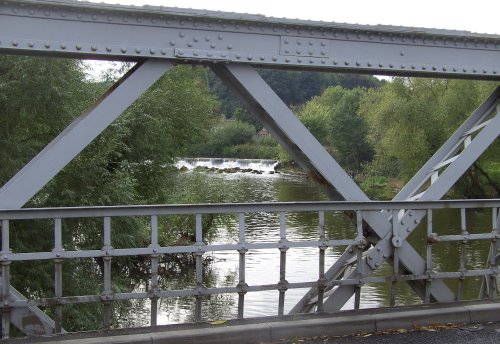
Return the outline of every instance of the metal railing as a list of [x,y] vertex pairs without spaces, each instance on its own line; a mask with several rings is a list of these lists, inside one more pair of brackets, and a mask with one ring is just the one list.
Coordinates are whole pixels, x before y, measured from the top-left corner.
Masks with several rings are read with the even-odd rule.
[[[431,285],[437,279],[458,279],[457,300],[462,298],[464,278],[484,278],[481,297],[496,298],[496,278],[499,272],[497,257],[497,241],[499,237],[500,199],[489,200],[394,202],[316,202],[180,205],[131,206],[0,210],[0,219],[2,227],[0,261],[2,269],[2,286],[0,296],[0,310],[2,314],[2,337],[9,337],[9,325],[10,313],[13,309],[31,306],[54,307],[55,332],[62,332],[63,306],[84,303],[103,303],[103,328],[110,328],[114,301],[144,299],[151,300],[150,324],[157,325],[158,299],[164,298],[195,297],[195,321],[202,320],[202,297],[209,295],[233,293],[238,295],[238,318],[243,318],[246,293],[273,290],[279,291],[278,306],[278,315],[284,315],[285,297],[287,290],[297,288],[318,288],[317,311],[321,311],[326,290],[342,285],[362,286],[371,283],[391,283],[391,301],[395,300],[398,282],[421,279],[426,284],[424,302],[431,302]],[[388,221],[401,217],[401,212],[414,211],[425,211],[427,216],[426,249],[426,272],[420,275],[405,275],[399,273],[399,263],[395,254],[393,274],[389,276],[373,276],[350,279],[325,280],[325,252],[328,248],[350,246],[358,250],[356,266],[359,266],[368,242],[363,235],[362,211],[385,211],[388,215]],[[43,261],[53,261],[55,269],[53,297],[45,298],[18,299],[14,300],[9,296],[11,277],[11,265],[21,261]],[[97,295],[63,296],[62,264],[66,260],[78,258],[102,258],[103,291]],[[53,250],[46,252],[12,252],[10,248],[11,234],[8,227],[13,220],[53,220]],[[149,256],[151,270],[149,286],[146,291],[112,292],[112,259],[125,256]],[[158,283],[158,264],[160,255],[193,253],[196,264],[196,284],[194,288],[182,290],[162,290]],[[237,251],[239,255],[238,283],[234,286],[213,288],[203,286],[202,259],[204,254],[219,251]],[[93,250],[67,250],[63,249],[62,234],[63,219],[102,218],[102,248]],[[280,267],[277,282],[272,284],[248,285],[245,278],[245,254],[252,249],[280,250]],[[146,247],[112,248],[112,217],[150,217],[150,244]],[[171,246],[160,246],[159,241],[158,216],[195,215],[195,241],[193,245]],[[286,279],[286,260],[288,248],[318,247],[319,256],[318,279],[290,284]],[[208,214],[232,214],[237,216],[238,243],[211,244],[203,241],[202,218]],[[277,213],[280,219],[279,240],[266,242],[247,242],[245,214],[258,212]],[[318,227],[317,240],[287,241],[286,215],[292,212],[314,212],[318,214]],[[357,216],[352,238],[327,238],[325,231],[325,212],[354,211]],[[433,246],[441,242],[457,242],[460,247],[460,267],[458,271],[437,271],[433,263]],[[460,233],[445,235],[435,234],[433,226],[433,209],[457,209],[462,223]],[[487,240],[492,243],[485,269],[467,269],[464,249],[468,241]],[[468,233],[466,222],[466,209],[482,209],[491,212],[492,226],[481,233]],[[360,287],[355,297],[355,308],[359,308]]]

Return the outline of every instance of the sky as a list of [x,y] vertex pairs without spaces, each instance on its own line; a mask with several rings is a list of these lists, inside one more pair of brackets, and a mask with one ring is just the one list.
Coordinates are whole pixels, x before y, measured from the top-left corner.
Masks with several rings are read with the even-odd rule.
[[404,0],[295,0],[103,0],[91,0],[95,2],[103,2],[115,4],[134,5],[155,5],[159,6],[217,10],[242,13],[259,14],[283,18],[294,18],[356,24],[367,24],[374,25],[378,24],[461,30],[465,30],[479,33],[500,34],[500,0],[414,0],[410,1]]

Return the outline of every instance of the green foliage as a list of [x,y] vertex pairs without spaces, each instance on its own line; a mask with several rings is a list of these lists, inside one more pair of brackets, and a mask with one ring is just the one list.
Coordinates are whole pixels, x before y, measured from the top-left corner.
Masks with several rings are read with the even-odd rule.
[[254,139],[256,132],[255,127],[247,123],[232,120],[223,122],[222,124],[213,128],[207,137],[205,142],[194,145],[191,147],[190,156],[205,157],[224,157],[225,150],[229,150],[232,146],[243,145],[249,143]]
[[378,89],[371,89],[361,102],[361,114],[369,124],[369,140],[375,151],[375,158],[370,168],[371,173],[377,174],[396,175],[404,179],[410,178],[487,96],[494,86],[493,83],[452,80],[413,79],[398,78]]
[[363,163],[371,158],[371,149],[367,141],[368,128],[366,122],[359,114],[359,106],[361,99],[365,92],[364,90],[357,88],[349,91],[339,86],[326,89],[321,96],[315,97],[304,106],[298,115],[300,119],[316,138],[324,145],[329,146],[338,160],[346,168],[351,170],[358,171]]

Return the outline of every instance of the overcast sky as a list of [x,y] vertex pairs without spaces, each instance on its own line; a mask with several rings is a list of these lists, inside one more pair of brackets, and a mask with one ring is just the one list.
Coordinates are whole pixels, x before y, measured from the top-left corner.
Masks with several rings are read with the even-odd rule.
[[398,25],[420,27],[465,30],[479,33],[500,34],[500,0],[388,0],[245,0],[99,0],[94,2],[120,3],[126,5],[159,5],[167,7],[177,7],[216,10],[256,14],[262,14],[268,16],[342,22],[346,23]]

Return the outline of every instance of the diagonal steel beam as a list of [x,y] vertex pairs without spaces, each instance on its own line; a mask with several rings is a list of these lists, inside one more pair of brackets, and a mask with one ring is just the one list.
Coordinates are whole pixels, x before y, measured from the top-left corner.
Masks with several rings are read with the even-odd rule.
[[88,145],[161,76],[173,66],[169,61],[147,60],[137,65],[123,77],[92,107],[80,116],[63,131],[23,168],[0,189],[0,208],[16,209],[21,207]]
[[[425,200],[433,200],[442,198],[446,193],[496,139],[500,134],[500,87],[498,87],[488,98],[457,130],[435,155],[426,163],[409,184],[404,187],[394,200],[401,200],[405,197],[411,197],[425,181],[429,179],[434,166],[458,152],[460,143],[465,145],[466,138],[469,137],[469,142],[460,153],[456,155],[444,171],[421,195],[418,199]],[[407,249],[408,244],[405,240],[417,226],[425,215],[425,211],[407,211],[397,220],[399,224],[399,239],[403,244],[398,253],[401,263],[405,268],[405,261],[416,261],[419,269],[414,271],[415,265],[410,270],[414,273],[423,274],[427,268],[419,256],[411,257],[413,253]],[[355,286],[342,286],[333,292],[329,299],[323,305],[324,309],[331,311],[337,310],[355,293]],[[374,264],[380,264],[379,250],[373,247],[368,254],[368,259],[364,259],[363,263],[372,267],[368,270],[363,266],[364,271],[371,271],[375,268]],[[414,280],[411,286],[421,298],[425,290],[424,282]],[[496,111],[495,115],[481,126],[480,132],[472,139],[471,134],[471,129],[478,126],[478,123],[487,119]],[[358,268],[347,278],[355,278],[359,273]],[[391,239],[390,231],[382,241]],[[441,283],[443,281],[435,281]]]
[[[319,177],[318,179],[331,190],[336,190],[345,200],[370,200],[351,178],[296,117],[253,68],[247,66],[230,64],[225,66],[219,65],[212,68],[217,75],[236,93],[250,112],[255,115],[290,153],[295,158],[301,159],[297,162],[309,173]],[[386,215],[378,212],[363,212],[363,218],[380,238],[386,238],[383,242],[388,242],[387,236],[392,230],[392,225],[388,220]],[[401,255],[401,259],[410,271],[420,272],[426,264],[410,245],[405,245],[406,254]],[[442,301],[448,301],[454,298],[453,294],[444,283],[434,283],[431,293],[435,299]],[[392,253],[392,248],[388,248],[383,253],[385,261]],[[357,250],[354,246],[347,250],[346,256],[352,255]],[[366,273],[371,274],[375,269],[367,265]],[[338,272],[331,270],[330,275],[335,276]],[[312,296],[315,291],[311,291],[306,297]],[[304,305],[308,300],[300,300]]]

